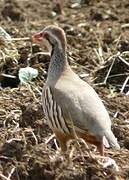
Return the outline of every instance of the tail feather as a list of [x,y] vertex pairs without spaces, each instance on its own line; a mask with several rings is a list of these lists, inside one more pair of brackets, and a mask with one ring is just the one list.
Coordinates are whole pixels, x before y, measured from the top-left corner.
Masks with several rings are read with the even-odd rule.
[[120,147],[117,141],[117,139],[114,135],[112,131],[106,131],[104,134],[108,142],[111,147],[116,149],[120,149]]

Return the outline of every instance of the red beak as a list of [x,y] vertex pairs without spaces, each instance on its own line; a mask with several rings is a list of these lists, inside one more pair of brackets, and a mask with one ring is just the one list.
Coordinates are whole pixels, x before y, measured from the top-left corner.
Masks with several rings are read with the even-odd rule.
[[33,35],[32,36],[32,42],[35,43],[41,42],[41,41],[43,37],[43,33],[42,32],[38,32],[40,33],[37,33]]

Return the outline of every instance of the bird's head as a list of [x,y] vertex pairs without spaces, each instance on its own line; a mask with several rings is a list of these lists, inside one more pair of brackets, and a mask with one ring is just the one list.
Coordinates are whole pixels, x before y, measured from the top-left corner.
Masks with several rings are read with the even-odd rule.
[[42,48],[45,45],[48,49],[50,51],[56,47],[58,46],[59,49],[63,51],[67,50],[66,49],[66,37],[63,29],[60,28],[56,26],[52,25],[51,25],[49,26],[48,26],[41,31],[42,32],[35,33],[32,37],[32,41],[38,45]]

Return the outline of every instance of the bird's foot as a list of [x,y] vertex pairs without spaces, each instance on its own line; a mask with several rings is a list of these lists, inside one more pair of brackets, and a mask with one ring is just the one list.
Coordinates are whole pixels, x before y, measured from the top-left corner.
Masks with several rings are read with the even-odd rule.
[[55,134],[52,134],[47,140],[46,138],[45,144],[47,144],[47,145],[52,143],[50,142],[53,142],[55,146],[56,150],[54,155],[50,155],[50,157],[49,155],[50,161],[54,162],[53,161],[63,160],[64,157],[63,156],[61,149],[59,147],[55,138]]

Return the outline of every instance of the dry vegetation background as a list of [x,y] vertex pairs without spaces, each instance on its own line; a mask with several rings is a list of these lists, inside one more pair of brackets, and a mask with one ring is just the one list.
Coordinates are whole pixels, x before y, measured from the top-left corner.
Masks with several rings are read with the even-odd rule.
[[[65,14],[63,18],[59,16],[53,16],[52,9],[52,2],[43,0],[0,0],[0,26],[5,29],[8,34],[12,37],[13,42],[13,46],[8,42],[0,41],[0,133],[0,180],[51,180],[55,179],[64,180],[97,180],[104,179],[119,180],[129,179],[129,88],[129,2],[126,0],[88,0],[83,4],[75,6],[72,1],[68,1],[63,8]],[[45,141],[53,134],[47,125],[42,113],[41,100],[41,89],[46,79],[49,60],[49,56],[41,53],[41,51],[36,45],[32,45],[29,41],[22,40],[22,38],[30,37],[33,33],[42,29],[46,26],[51,24],[57,24],[65,30],[68,42],[68,54],[70,63],[74,70],[79,74],[82,79],[90,81],[91,84],[96,90],[104,102],[112,119],[114,133],[118,139],[121,147],[121,151],[110,150],[106,150],[106,155],[115,160],[119,168],[118,172],[111,166],[105,168],[99,163],[97,158],[92,158],[87,154],[87,150],[82,143],[81,145],[83,156],[78,148],[73,153],[70,162],[67,161],[67,158],[62,161],[62,159],[52,160],[56,148],[53,140],[46,144]],[[19,85],[18,73],[20,68],[28,66],[38,69],[39,73],[38,77],[32,82],[29,87]],[[16,78],[5,77],[10,74]],[[94,155],[99,153],[93,152]]]

